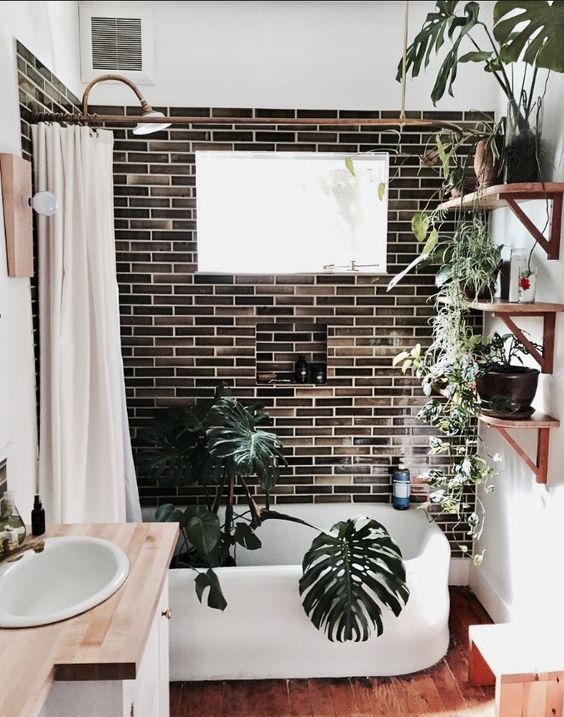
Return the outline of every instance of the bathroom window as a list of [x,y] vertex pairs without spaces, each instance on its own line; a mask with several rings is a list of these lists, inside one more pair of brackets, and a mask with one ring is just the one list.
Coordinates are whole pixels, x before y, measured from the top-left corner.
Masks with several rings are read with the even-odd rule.
[[246,152],[196,152],[198,268],[199,272],[252,273],[316,273],[330,271],[339,273],[353,271],[376,274],[386,273],[387,208],[388,200],[388,154],[367,154]]

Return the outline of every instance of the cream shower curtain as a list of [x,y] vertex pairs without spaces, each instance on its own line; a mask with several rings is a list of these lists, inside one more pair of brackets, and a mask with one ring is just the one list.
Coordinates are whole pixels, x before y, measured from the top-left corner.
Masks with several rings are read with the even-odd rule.
[[54,217],[39,217],[40,401],[40,439],[39,486],[51,522],[110,522],[141,519],[125,402],[125,391],[121,350],[114,236],[112,156],[113,135],[110,131],[42,123],[33,127],[35,185],[37,191],[51,190],[58,196],[59,208]]

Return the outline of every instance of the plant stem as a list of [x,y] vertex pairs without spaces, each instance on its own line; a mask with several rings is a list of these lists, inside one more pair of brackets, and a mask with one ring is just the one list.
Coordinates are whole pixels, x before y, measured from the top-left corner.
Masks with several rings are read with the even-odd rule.
[[225,514],[224,533],[227,545],[229,544],[231,537],[233,525],[233,515],[234,491],[234,480],[230,478],[227,485],[228,489],[228,493]]

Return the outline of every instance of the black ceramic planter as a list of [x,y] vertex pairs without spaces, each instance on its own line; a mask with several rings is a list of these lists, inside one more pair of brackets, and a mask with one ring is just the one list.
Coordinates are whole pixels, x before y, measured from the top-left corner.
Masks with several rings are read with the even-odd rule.
[[[538,384],[539,370],[526,367],[512,366],[509,371],[488,371],[477,378],[477,391],[485,406],[483,410],[485,414],[502,418],[523,419],[529,417],[534,411],[531,405],[536,393]],[[503,403],[509,404],[513,403],[515,410],[505,409]]]

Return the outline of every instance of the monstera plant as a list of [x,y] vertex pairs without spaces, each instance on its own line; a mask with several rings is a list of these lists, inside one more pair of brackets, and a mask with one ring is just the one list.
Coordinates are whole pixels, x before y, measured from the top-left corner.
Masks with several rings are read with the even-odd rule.
[[[343,521],[324,531],[298,518],[270,508],[270,492],[277,482],[280,466],[285,464],[280,439],[271,431],[263,428],[269,421],[268,414],[260,406],[247,406],[220,390],[212,402],[163,410],[145,430],[143,436],[144,447],[138,451],[140,473],[165,485],[197,487],[204,497],[203,503],[180,508],[170,504],[160,505],[156,513],[156,520],[179,522],[182,543],[172,566],[192,568],[195,572],[195,589],[200,602],[206,593],[208,607],[224,610],[227,605],[215,567],[235,565],[237,545],[252,551],[261,548],[261,542],[257,532],[264,521],[276,519],[295,524],[292,529],[312,528],[319,533],[303,560],[303,574],[299,585],[305,612],[317,628],[323,630],[331,641],[366,640],[372,632],[382,633],[382,607],[388,608],[398,616],[409,597],[401,551],[381,524],[363,517]],[[264,505],[257,504],[252,487],[257,482],[264,497]]]

